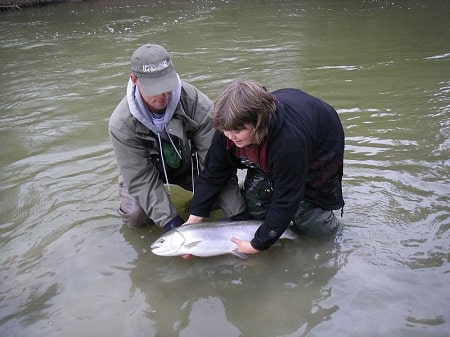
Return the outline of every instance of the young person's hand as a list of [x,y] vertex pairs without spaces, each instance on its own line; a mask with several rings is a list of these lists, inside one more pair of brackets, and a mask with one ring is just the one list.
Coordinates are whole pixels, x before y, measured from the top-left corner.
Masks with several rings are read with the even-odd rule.
[[233,237],[232,236],[231,241],[237,245],[236,253],[237,252],[247,254],[255,254],[259,252],[260,251],[254,248],[253,247],[249,241],[240,240],[240,239]]

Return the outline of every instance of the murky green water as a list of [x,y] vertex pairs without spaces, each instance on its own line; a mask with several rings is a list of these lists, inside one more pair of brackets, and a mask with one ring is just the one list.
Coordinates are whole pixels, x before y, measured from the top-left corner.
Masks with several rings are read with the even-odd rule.
[[[450,45],[450,4],[446,1],[307,1],[181,1],[172,3],[140,1],[95,1],[0,12],[0,316],[0,336],[244,336],[273,337],[324,336],[447,336],[450,329]],[[300,239],[243,261],[230,256],[186,260],[154,256],[148,245],[162,233],[157,229],[124,229],[114,209],[117,205],[116,168],[107,132],[107,119],[124,94],[129,70],[129,57],[139,44],[157,42],[171,50],[178,73],[214,99],[227,81],[240,76],[257,80],[272,90],[283,87],[298,87],[329,102],[338,110],[346,132],[344,241],[339,245]]]

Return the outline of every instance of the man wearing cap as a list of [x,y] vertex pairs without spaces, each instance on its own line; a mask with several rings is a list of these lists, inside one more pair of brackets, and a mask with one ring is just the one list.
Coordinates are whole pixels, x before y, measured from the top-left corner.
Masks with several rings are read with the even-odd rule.
[[[180,79],[173,66],[170,54],[161,46],[154,44],[147,44],[138,48],[131,56],[131,73],[127,87],[127,93],[115,109],[109,121],[109,132],[114,152],[120,173],[119,182],[120,207],[117,209],[124,223],[131,227],[136,227],[154,223],[167,231],[182,225],[184,221],[179,215],[170,199],[170,184],[175,184],[189,190],[193,190],[193,179],[203,167],[204,160],[212,139],[214,131],[209,121],[209,113],[213,108],[213,104],[208,97],[193,86]],[[237,177],[234,177],[222,192],[217,203],[226,216],[234,220],[245,218],[245,203],[237,184]]]

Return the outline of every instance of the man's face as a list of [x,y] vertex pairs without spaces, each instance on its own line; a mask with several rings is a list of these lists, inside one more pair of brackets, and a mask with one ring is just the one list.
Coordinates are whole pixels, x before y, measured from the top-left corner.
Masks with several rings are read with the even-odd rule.
[[134,84],[137,86],[143,101],[147,105],[150,110],[156,113],[164,113],[165,110],[169,102],[172,93],[171,92],[167,92],[152,96],[149,96],[145,94],[140,85],[139,80],[137,77],[132,74],[131,78]]
[[165,110],[169,102],[172,93],[171,92],[167,92],[163,93],[153,96],[148,96],[143,92],[141,88],[138,83],[138,87],[142,98],[145,103],[146,103],[150,110],[156,113],[163,113]]

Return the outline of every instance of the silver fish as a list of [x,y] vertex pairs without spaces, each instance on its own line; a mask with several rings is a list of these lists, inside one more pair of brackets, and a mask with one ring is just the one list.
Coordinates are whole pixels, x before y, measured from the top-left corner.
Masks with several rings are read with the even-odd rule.
[[[241,258],[246,258],[246,255],[235,251],[237,247],[231,240],[232,236],[242,240],[249,241],[253,238],[254,234],[262,222],[260,221],[238,221],[228,222],[224,221],[222,222],[206,222],[186,225],[173,229],[159,237],[150,247],[152,252],[157,255],[164,256],[178,256],[188,254],[201,257],[215,256],[226,254],[233,254]],[[288,228],[279,239],[294,239],[296,236],[294,232]]]

